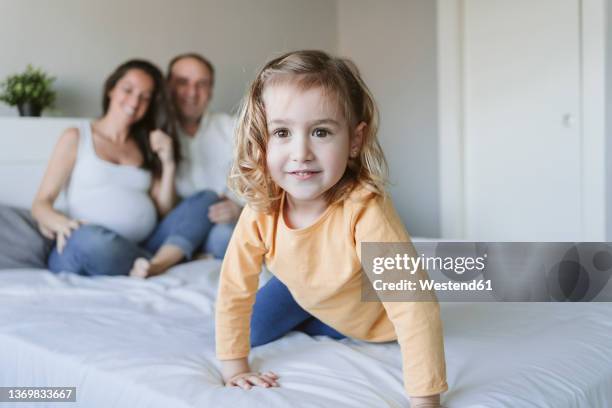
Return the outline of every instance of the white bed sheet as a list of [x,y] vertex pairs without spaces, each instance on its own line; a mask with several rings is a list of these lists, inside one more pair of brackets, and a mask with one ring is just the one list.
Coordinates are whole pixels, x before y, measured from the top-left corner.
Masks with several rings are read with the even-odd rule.
[[[214,354],[213,311],[219,262],[203,260],[175,267],[166,275],[144,281],[127,278],[86,278],[37,270],[0,271],[0,386],[76,386],[78,402],[73,404],[58,403],[34,406],[103,408],[122,407],[172,408],[215,407],[407,407],[408,403],[403,391],[399,348],[396,343],[372,344],[351,340],[333,341],[323,337],[313,338],[295,332],[274,343],[253,349],[251,359],[254,370],[275,370],[281,377],[281,388],[269,390],[257,388],[250,391],[223,387]],[[597,408],[612,407],[612,304],[456,303],[442,305],[449,384],[450,390],[443,399],[448,408],[512,407]],[[28,404],[18,403],[13,406],[23,408]],[[0,408],[12,405],[0,402]]]

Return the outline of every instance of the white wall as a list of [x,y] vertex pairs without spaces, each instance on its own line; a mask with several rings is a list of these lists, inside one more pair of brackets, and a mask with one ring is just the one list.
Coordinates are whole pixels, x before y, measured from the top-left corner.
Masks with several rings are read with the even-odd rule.
[[[75,117],[92,117],[100,114],[101,87],[105,78],[119,63],[135,56],[150,59],[165,70],[168,60],[178,52],[197,51],[210,58],[215,65],[218,73],[212,110],[229,111],[235,107],[256,70],[271,56],[290,49],[318,48],[352,58],[358,65],[378,101],[382,120],[380,136],[390,164],[393,198],[412,235],[438,236],[439,232],[438,171],[436,109],[436,51],[435,2],[431,0],[190,0],[52,0],[0,0],[0,78],[23,69],[30,62],[47,70],[58,77],[56,87],[58,91],[57,112],[48,112],[44,115]],[[0,116],[16,116],[16,110],[0,103]]]
[[436,9],[434,0],[338,0],[338,50],[341,55],[350,57],[356,62],[379,105],[381,117],[380,139],[389,162],[394,202],[412,235],[439,236],[439,222],[437,104],[436,51]]
[[[52,0],[0,0],[0,79],[9,74],[23,70],[29,62],[57,76],[56,87],[59,97],[57,103],[58,112],[49,113],[54,116],[87,117],[101,114],[101,90],[104,79],[120,63],[130,58],[140,57],[152,60],[165,71],[169,59],[180,52],[197,51],[210,58],[218,73],[212,109],[229,111],[237,104],[247,84],[257,70],[269,57],[288,50],[303,48],[317,48],[333,52],[336,47],[336,27],[335,2],[326,0],[173,0]],[[16,116],[16,109],[0,103],[0,116]]]

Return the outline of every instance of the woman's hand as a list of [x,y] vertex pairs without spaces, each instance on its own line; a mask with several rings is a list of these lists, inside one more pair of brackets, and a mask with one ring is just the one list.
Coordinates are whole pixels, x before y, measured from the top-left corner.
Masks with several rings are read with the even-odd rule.
[[156,206],[158,213],[162,217],[170,212],[177,201],[175,189],[175,174],[176,170],[174,158],[174,150],[171,137],[159,129],[150,132],[150,144],[153,151],[159,158],[162,165],[162,172],[161,177],[156,177],[153,183],[150,193]]
[[45,237],[51,240],[54,240],[55,238],[55,233],[50,229],[39,223],[38,225],[38,229],[41,234]]
[[156,129],[150,133],[150,144],[153,151],[159,158],[163,166],[174,165],[174,152],[173,145],[171,137],[166,134],[162,130]]
[[243,389],[248,390],[255,386],[260,386],[266,388],[279,386],[277,380],[279,377],[271,371],[263,373],[259,372],[248,372],[237,374],[226,381],[226,386],[228,387],[237,386]]
[[40,186],[32,204],[32,214],[38,223],[38,227],[43,236],[52,239],[57,239],[57,249],[61,253],[71,232],[79,227],[80,222],[70,219],[53,208],[54,202],[71,175],[76,159],[80,136],[78,128],[68,128],[60,137],[51,156]]
[[43,235],[49,238],[57,240],[57,251],[61,254],[66,244],[68,239],[73,231],[79,228],[82,222],[67,217],[59,213],[48,216],[44,224],[39,224],[39,229]]

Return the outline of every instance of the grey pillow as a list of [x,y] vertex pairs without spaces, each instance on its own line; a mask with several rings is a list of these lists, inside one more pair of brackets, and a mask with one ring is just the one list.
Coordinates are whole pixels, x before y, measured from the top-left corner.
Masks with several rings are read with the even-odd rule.
[[0,203],[0,269],[21,268],[46,268],[46,260],[54,242],[46,238],[38,231],[37,224],[30,214],[28,210],[7,206]]

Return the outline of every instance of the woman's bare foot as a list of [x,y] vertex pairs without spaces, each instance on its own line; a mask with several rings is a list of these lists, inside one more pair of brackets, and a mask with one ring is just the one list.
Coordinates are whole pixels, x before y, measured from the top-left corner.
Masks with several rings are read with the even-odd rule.
[[184,255],[180,248],[170,244],[164,244],[156,253],[150,261],[145,258],[137,258],[134,263],[132,269],[129,274],[130,277],[145,278],[150,277],[164,273],[168,269],[182,260]]
[[145,278],[149,276],[151,267],[151,263],[145,258],[137,258],[134,262],[133,266],[129,274],[130,277],[141,278]]

